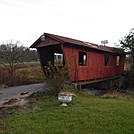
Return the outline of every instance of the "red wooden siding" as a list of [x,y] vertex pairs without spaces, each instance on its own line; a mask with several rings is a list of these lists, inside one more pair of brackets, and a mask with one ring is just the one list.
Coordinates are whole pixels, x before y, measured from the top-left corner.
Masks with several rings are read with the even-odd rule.
[[[90,50],[89,49],[87,50],[81,48],[66,46],[68,45],[64,45],[63,48],[64,54],[66,61],[70,61],[71,63],[71,68],[70,66],[71,72],[70,77],[71,81],[76,81],[87,80],[103,78],[111,77],[115,76],[120,75],[123,73],[124,69],[124,56],[120,56],[120,65],[118,66],[116,66],[116,56],[115,54],[107,53],[97,52],[93,52]],[[78,65],[79,51],[84,52],[86,52],[87,56],[87,62],[86,66],[80,66]],[[104,56],[107,55],[109,56],[109,64],[108,66],[104,66]],[[73,59],[70,58],[71,55]]]

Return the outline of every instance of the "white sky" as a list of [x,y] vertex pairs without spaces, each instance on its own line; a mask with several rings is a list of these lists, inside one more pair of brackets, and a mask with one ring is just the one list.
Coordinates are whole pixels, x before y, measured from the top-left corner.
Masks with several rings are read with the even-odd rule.
[[20,41],[26,46],[28,47],[41,35],[45,32],[59,35],[76,39],[93,43],[99,44],[103,40],[109,40],[108,46],[114,46],[114,43],[118,43],[119,39],[127,34],[134,26],[134,0],[0,0],[0,44],[4,41],[12,39]]

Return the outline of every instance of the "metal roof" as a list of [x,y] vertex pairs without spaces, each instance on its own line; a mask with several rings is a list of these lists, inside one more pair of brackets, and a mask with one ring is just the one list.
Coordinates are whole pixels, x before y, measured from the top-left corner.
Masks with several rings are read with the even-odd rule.
[[[104,45],[99,45],[92,43],[87,42],[74,39],[70,38],[57,35],[54,34],[44,33],[44,35],[54,39],[62,43],[68,43],[72,44],[86,47],[102,51],[113,53],[118,53],[116,52],[115,52],[113,47],[103,46]],[[42,37],[39,37],[31,46],[31,48],[38,47],[36,45],[41,39],[40,38]]]

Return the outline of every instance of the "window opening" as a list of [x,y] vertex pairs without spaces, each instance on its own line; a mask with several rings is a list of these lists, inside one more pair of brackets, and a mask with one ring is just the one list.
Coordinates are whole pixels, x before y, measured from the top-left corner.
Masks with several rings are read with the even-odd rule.
[[107,66],[109,65],[109,57],[110,56],[106,55],[104,57],[104,65]]
[[86,52],[79,52],[79,66],[86,66],[86,61],[87,59]]
[[120,56],[116,56],[116,66],[119,66]]
[[63,54],[59,53],[54,53],[54,66],[63,66]]

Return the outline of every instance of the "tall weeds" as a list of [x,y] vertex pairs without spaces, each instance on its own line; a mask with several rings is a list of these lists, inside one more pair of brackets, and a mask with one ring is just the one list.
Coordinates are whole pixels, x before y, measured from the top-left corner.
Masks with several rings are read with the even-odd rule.
[[[24,66],[28,66],[28,68],[24,68],[22,65],[22,68],[17,69],[14,74],[14,76],[12,76],[8,75],[8,73],[1,65],[0,68],[0,88],[8,87],[13,86],[24,85],[28,84],[37,83],[44,82],[44,74],[40,67],[41,66],[34,66],[34,63],[33,66],[26,65]],[[28,64],[27,62],[26,64]]]

